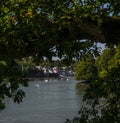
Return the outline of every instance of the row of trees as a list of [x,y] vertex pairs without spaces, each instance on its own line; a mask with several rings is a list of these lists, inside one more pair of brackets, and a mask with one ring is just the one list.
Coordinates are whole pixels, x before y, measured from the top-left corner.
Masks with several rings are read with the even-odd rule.
[[108,123],[106,122],[113,123],[119,123],[120,121],[120,92],[119,94],[120,86],[120,45],[119,45],[116,47],[106,48],[100,56],[96,58],[91,54],[88,54],[84,56],[81,61],[77,64],[76,69],[76,79],[78,80],[82,80],[89,81],[89,87],[86,91],[86,93],[84,96],[84,101],[86,106],[82,107],[79,112],[80,117],[77,117],[72,120],[74,121],[69,121],[66,123]]

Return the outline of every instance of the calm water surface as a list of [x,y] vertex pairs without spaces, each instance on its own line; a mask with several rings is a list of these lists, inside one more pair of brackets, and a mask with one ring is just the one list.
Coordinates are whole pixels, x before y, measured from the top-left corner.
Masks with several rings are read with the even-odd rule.
[[26,92],[26,96],[21,104],[15,104],[11,101],[13,100],[6,100],[7,104],[7,108],[4,111],[0,112],[0,123],[64,123],[67,118],[73,118],[76,114],[77,116],[78,110],[79,110],[82,103],[82,98],[83,92],[81,92],[77,93],[75,86],[77,82],[73,79],[69,81],[68,82],[63,80],[50,80],[49,82],[41,81],[33,81],[29,82],[29,87],[22,89]]

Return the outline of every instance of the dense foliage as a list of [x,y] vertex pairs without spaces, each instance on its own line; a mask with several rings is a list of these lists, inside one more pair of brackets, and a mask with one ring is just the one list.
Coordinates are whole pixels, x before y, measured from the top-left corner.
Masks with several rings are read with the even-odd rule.
[[[8,1],[6,0],[0,3],[1,7],[0,15],[0,26],[1,30],[0,37],[0,44],[1,59],[5,59],[5,57],[18,58],[29,56],[34,56],[36,60],[42,59],[44,57],[50,58],[55,55],[61,57],[63,56],[69,59],[74,57],[78,57],[81,53],[80,49],[84,50],[90,46],[88,45],[94,45],[87,43],[91,41],[96,41],[112,43],[116,43],[119,39],[119,31],[120,21],[118,16],[119,14],[119,2],[115,2],[103,0],[102,2],[99,0],[94,1],[92,0],[87,1],[71,0],[58,1],[58,0],[54,1],[48,0],[47,1],[41,0],[38,1],[34,0],[18,0],[16,1],[12,0]],[[87,39],[87,42],[79,42],[83,39]]]
[[80,61],[80,63],[79,61],[76,67],[75,74],[76,81],[77,80],[83,80],[87,82],[92,82],[90,81],[94,80],[95,76],[96,78],[97,73],[97,69],[95,63],[95,59],[93,55],[89,54],[85,55],[84,56]]
[[[92,80],[90,84],[90,86],[87,90],[85,95],[84,96],[84,101],[86,102],[86,106],[83,106],[80,111],[79,113],[80,117],[77,117],[72,120],[74,121],[67,121],[67,123],[108,123],[106,122],[113,123],[119,123],[120,121],[120,92],[119,94],[120,86],[120,45],[118,45],[118,46],[114,48],[115,47],[108,48],[104,50],[103,54],[96,59],[96,63],[94,62],[93,66],[96,64],[98,73]],[[80,79],[82,79],[83,74],[81,71],[85,72],[84,76],[88,77],[88,74],[87,74],[85,69],[83,70],[82,68],[86,68],[86,64],[84,64],[80,62],[78,65],[79,67],[79,76],[81,76]],[[87,60],[86,63],[89,63],[88,68],[88,70],[90,66],[91,68],[91,64]],[[91,76],[92,77],[93,77],[92,73]],[[91,72],[92,71],[88,72],[91,73]]]

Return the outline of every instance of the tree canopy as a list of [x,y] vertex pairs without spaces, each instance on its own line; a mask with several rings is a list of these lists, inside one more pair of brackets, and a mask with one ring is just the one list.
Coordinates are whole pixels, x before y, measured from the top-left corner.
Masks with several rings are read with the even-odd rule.
[[[119,10],[119,6],[120,2],[115,2],[103,0],[104,1],[98,0],[91,0],[87,1],[85,0],[81,1],[77,0],[64,0],[60,1],[56,0],[57,1],[46,0],[48,1],[40,0],[39,1],[33,0],[18,0],[16,1],[12,0],[8,1],[4,0],[6,1],[0,3],[1,7],[0,18],[0,23],[1,33],[0,44],[1,58],[10,57],[17,58],[29,56],[39,57],[39,59],[44,56],[50,58],[55,55],[62,57],[62,55],[68,55],[74,57],[79,53],[80,49],[85,49],[81,42],[78,40],[86,39],[89,41],[97,42],[95,41],[104,42],[108,42],[108,44],[114,44],[119,43],[119,29],[120,25]],[[66,47],[67,44],[67,49]]]
[[[87,59],[84,63],[83,61],[78,63],[77,70],[76,72],[78,76],[78,80],[92,78],[92,79],[91,83],[90,83],[85,95],[84,96],[84,101],[86,106],[84,106],[80,109],[79,113],[80,117],[77,117],[75,118],[71,121],[65,122],[68,123],[83,123],[81,122],[90,123],[107,123],[105,122],[114,123],[119,123],[120,121],[120,92],[119,94],[120,86],[120,70],[119,72],[120,66],[120,44],[118,47],[110,48],[105,49],[102,55],[96,58],[95,63],[93,59],[93,62],[89,62],[91,57],[87,57]],[[95,73],[94,75],[90,67],[94,68],[95,65],[97,70],[93,71],[96,72],[96,76]],[[86,71],[86,67],[88,68]],[[79,70],[78,68],[79,66]]]
[[93,55],[91,54],[88,54],[84,55],[84,56],[77,64],[75,72],[75,76],[76,80],[81,80],[87,82],[85,83],[89,82],[88,83],[92,82],[92,80],[94,80],[97,74],[97,68],[95,64],[95,59]]

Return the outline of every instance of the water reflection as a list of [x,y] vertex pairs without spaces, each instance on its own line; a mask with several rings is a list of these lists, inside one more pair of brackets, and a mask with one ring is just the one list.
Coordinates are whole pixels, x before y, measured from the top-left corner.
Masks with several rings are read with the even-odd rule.
[[45,83],[44,81],[31,81],[28,88],[24,88],[22,89],[26,92],[26,96],[21,104],[14,104],[12,101],[8,100],[7,101],[7,108],[3,111],[0,114],[0,123],[64,123],[67,117],[68,118],[73,118],[77,113],[82,103],[82,99],[83,91],[82,91],[78,93],[76,90],[76,86],[75,86],[77,82],[74,80],[70,80],[69,82],[57,80],[53,80]]

